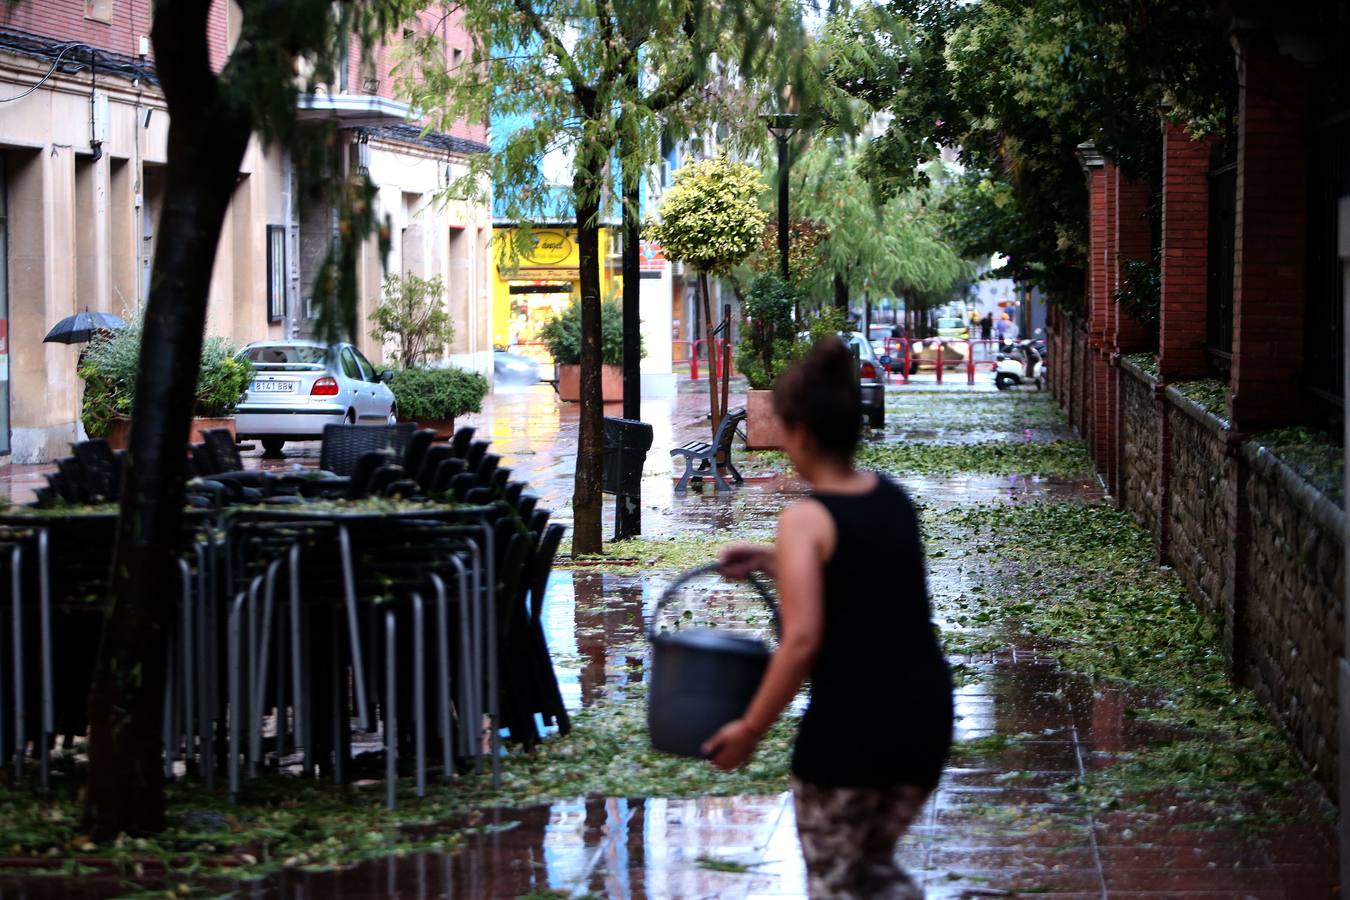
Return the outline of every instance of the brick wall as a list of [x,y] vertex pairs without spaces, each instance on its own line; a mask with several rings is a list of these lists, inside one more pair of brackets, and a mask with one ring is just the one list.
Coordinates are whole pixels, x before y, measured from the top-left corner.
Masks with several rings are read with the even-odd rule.
[[1159,374],[1165,381],[1203,377],[1206,373],[1205,348],[1209,196],[1208,176],[1211,141],[1192,140],[1179,125],[1166,123],[1163,140],[1162,250],[1161,271],[1161,321],[1159,347]]
[[[0,2],[0,25],[61,41],[75,41],[95,47],[133,56],[139,54],[139,38],[150,34],[152,0],[113,0],[110,24],[86,17],[86,0],[30,0],[17,3]],[[446,65],[454,65],[456,49],[460,51],[460,61],[469,59],[472,41],[462,26],[463,12],[458,9],[447,15],[438,10],[424,10],[418,13],[418,27],[436,31],[446,44]],[[212,0],[207,37],[210,63],[215,71],[221,71],[227,58],[232,30],[237,30],[239,13],[230,7],[229,0]],[[397,84],[391,73],[397,59],[390,47],[383,43],[374,49],[372,63],[376,84],[375,94],[392,99],[397,97]],[[349,92],[364,93],[359,41],[352,38],[348,59]],[[486,141],[486,125],[471,125],[461,119],[449,132],[455,136],[482,142]],[[145,57],[153,61],[153,52]]]
[[94,47],[134,56],[139,52],[139,36],[149,34],[151,0],[118,0],[112,4],[111,23],[106,23],[85,17],[86,0],[37,0],[33,2],[0,3],[0,25],[58,40],[79,42]]
[[1307,204],[1305,123],[1308,92],[1307,76],[1302,64],[1279,54],[1270,39],[1243,39],[1238,83],[1261,87],[1239,91],[1237,202],[1235,225],[1234,314],[1232,377],[1229,418],[1239,432],[1297,420],[1300,411],[1298,374],[1302,352]]

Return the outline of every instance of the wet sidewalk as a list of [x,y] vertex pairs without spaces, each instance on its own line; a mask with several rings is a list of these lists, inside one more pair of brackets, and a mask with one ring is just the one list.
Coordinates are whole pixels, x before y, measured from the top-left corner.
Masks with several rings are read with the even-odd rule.
[[[918,500],[926,523],[933,608],[957,675],[955,751],[942,781],[900,847],[899,858],[930,898],[1041,896],[1055,898],[1327,898],[1339,896],[1334,820],[1327,801],[1306,778],[1272,800],[1256,789],[1231,796],[1193,791],[1124,793],[1112,804],[1091,798],[1082,786],[1095,775],[1194,734],[1151,720],[1160,704],[1155,695],[1077,674],[1062,662],[1052,643],[1011,621],[990,616],[975,598],[1027,592],[1026,573],[1035,568],[1026,534],[976,534],[962,518],[970,510],[1101,503],[1102,487],[1089,475],[1056,478],[963,473],[900,478]],[[790,797],[785,792],[719,797],[585,795],[510,809],[482,809],[456,852],[412,854],[364,862],[340,872],[291,871],[242,892],[253,897],[700,898],[806,897]],[[564,566],[552,574],[545,606],[545,627],[564,699],[571,710],[602,707],[648,676],[645,630],[657,600],[677,572],[637,561],[638,572]],[[676,397],[642,404],[656,436],[642,480],[644,537],[703,539],[708,559],[733,531],[767,533],[780,510],[803,490],[775,457],[746,458],[747,483],[724,497],[710,489],[677,497],[669,448],[707,434],[706,395],[685,391]],[[1051,400],[898,384],[889,392],[887,428],[870,439],[879,443],[1042,443],[1069,438]],[[569,522],[578,410],[538,387],[491,396],[481,414],[466,418],[554,513],[554,520]],[[70,883],[9,887],[0,880],[0,896],[69,896]],[[745,612],[711,583],[698,600],[732,620]],[[315,465],[317,444],[288,446],[288,458],[267,466]],[[10,491],[20,492],[39,472],[10,472]],[[1063,595],[1094,587],[1063,571]],[[81,885],[92,896],[109,896],[93,880]]]

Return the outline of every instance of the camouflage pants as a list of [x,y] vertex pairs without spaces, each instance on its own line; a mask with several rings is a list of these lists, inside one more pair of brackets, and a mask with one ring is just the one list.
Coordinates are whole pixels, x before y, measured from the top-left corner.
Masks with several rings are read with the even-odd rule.
[[807,870],[810,900],[861,900],[868,897],[889,900],[918,900],[924,893],[894,861],[896,844],[920,810],[929,791],[915,786],[896,786],[880,788],[848,788],[821,786],[791,778],[797,825]]

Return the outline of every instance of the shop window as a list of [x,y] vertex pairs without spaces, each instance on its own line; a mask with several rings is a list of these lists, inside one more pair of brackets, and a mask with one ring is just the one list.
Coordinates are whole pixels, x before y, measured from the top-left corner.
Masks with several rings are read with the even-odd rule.
[[269,322],[277,322],[283,320],[286,314],[286,230],[284,226],[271,225],[267,227],[267,305]]

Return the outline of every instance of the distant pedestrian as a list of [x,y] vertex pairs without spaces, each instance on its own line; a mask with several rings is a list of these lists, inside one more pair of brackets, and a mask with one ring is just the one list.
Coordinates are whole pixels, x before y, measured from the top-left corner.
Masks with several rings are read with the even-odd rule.
[[981,340],[992,340],[993,334],[994,322],[992,312],[988,312],[980,322]]
[[995,330],[999,341],[1002,344],[1007,343],[1007,332],[1012,323],[1007,313],[1002,313],[995,326]]
[[796,820],[812,898],[922,898],[923,892],[894,861],[895,847],[938,782],[950,746],[953,717],[952,681],[931,618],[919,524],[913,503],[901,487],[884,475],[855,467],[859,390],[854,359],[841,342],[826,340],[779,377],[774,388],[774,409],[783,425],[788,456],[813,493],[781,513],[775,546],[731,545],[719,554],[722,575],[742,579],[759,570],[775,578],[780,599],[781,639],[745,716],[721,728],[702,748],[719,769],[740,767],[809,676],[812,696],[800,723],[791,765]]
[[1008,343],[1014,343],[1020,338],[1020,330],[1015,320],[1009,318],[1008,325],[1004,335],[1004,340]]

